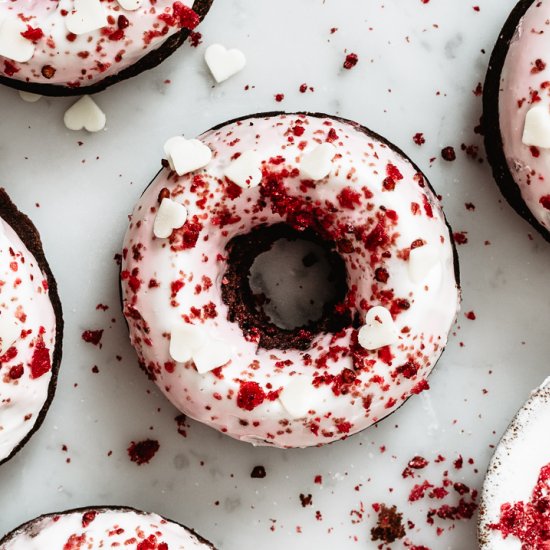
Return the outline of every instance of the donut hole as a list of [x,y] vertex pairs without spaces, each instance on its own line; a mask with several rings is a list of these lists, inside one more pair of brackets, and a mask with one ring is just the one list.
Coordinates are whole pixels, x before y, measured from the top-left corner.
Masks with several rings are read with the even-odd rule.
[[308,349],[315,336],[322,332],[337,332],[351,324],[351,312],[337,306],[344,302],[348,290],[346,268],[333,243],[325,241],[313,231],[300,232],[282,223],[269,226],[258,226],[248,234],[235,237],[227,244],[228,266],[222,285],[222,299],[229,307],[228,317],[230,321],[238,323],[247,339],[257,339],[263,349]]
[[256,308],[262,309],[272,323],[284,330],[293,330],[319,321],[323,315],[325,304],[338,302],[336,275],[324,249],[319,244],[300,238],[292,240],[285,238],[274,242],[269,250],[258,255],[251,266],[249,277],[249,284],[256,302]]

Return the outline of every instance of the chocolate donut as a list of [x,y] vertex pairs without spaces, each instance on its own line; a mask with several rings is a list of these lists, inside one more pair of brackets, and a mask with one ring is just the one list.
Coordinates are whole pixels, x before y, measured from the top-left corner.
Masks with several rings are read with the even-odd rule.
[[550,240],[550,72],[548,52],[550,48],[550,2],[546,0],[521,0],[512,11],[499,36],[491,57],[484,87],[483,100],[483,122],[487,155],[495,178],[503,194],[512,207],[538,231],[545,239]]
[[[165,146],[167,162],[135,207],[124,243],[121,273],[123,305],[132,341],[144,369],[177,408],[184,413],[242,441],[285,448],[315,446],[342,439],[377,422],[400,406],[408,397],[429,387],[426,380],[444,348],[459,305],[458,268],[452,237],[436,197],[422,173],[404,154],[379,136],[355,123],[326,115],[270,113],[232,121],[206,132],[198,140],[172,139]],[[252,260],[280,238],[311,240],[325,248],[336,278],[335,300],[325,305],[319,320],[289,330],[276,325],[256,302],[248,280]]]
[[535,390],[513,420],[499,443],[491,460],[483,487],[479,518],[479,542],[481,550],[517,549],[542,549],[547,547],[550,541],[550,509],[548,499],[548,487],[550,483],[550,451],[547,441],[548,427],[550,423],[550,380],[547,379],[539,388]]
[[42,423],[54,395],[61,358],[63,325],[62,312],[56,284],[45,257],[38,232],[28,217],[18,211],[4,190],[0,188],[0,257],[2,261],[0,268],[0,464],[11,458],[29,439]]
[[147,513],[127,507],[102,506],[76,509],[58,513],[43,515],[20,526],[0,540],[0,550],[64,550],[82,548],[97,550],[109,548],[123,548],[141,550],[215,550],[212,545],[189,528],[155,514]]
[[134,76],[159,64],[182,44],[205,16],[214,0],[58,0],[51,2],[17,0],[0,4],[0,82],[23,91],[52,96],[64,96],[88,94],[100,91],[114,83]]

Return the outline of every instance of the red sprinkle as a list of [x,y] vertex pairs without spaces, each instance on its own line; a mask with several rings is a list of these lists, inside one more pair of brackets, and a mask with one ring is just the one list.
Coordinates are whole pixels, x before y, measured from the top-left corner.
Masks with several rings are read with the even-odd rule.
[[349,53],[346,57],[345,61],[343,65],[344,69],[350,70],[351,69],[356,66],[359,60],[358,55],[354,53]]
[[82,338],[85,342],[90,343],[96,346],[100,344],[102,336],[104,331],[102,330],[85,330],[82,334]]
[[454,149],[452,146],[448,146],[444,148],[443,148],[441,152],[441,155],[443,159],[450,162],[455,160],[456,158],[456,154]]
[[245,382],[241,384],[237,397],[237,404],[239,408],[249,411],[251,411],[262,404],[266,398],[266,395],[264,391],[257,382]]
[[37,379],[51,370],[51,362],[49,349],[47,349],[41,336],[37,342],[32,357],[30,366],[31,372],[30,379]]

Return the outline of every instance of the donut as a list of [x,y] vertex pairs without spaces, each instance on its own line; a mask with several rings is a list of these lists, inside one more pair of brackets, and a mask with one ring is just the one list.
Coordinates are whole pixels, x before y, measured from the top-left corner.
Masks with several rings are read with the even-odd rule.
[[550,17],[550,2],[546,0],[522,0],[516,6],[505,23],[492,54],[484,86],[483,103],[483,122],[487,155],[495,178],[503,194],[512,207],[538,231],[545,239],[550,240],[550,60],[548,53],[550,47],[549,21]]
[[[165,144],[165,166],[142,195],[133,212],[124,241],[121,268],[122,307],[140,364],[173,404],[185,414],[244,442],[285,448],[317,446],[345,438],[377,422],[400,406],[410,396],[428,388],[427,377],[443,350],[459,304],[458,264],[452,237],[436,197],[422,173],[403,153],[379,136],[353,122],[321,114],[266,113],[228,122],[203,134],[198,140],[172,138]],[[335,298],[324,305],[319,319],[291,329],[278,327],[259,305],[247,279],[254,259],[282,238],[311,240],[324,247],[334,275]]]
[[550,510],[548,506],[548,486],[550,482],[550,450],[547,443],[548,426],[550,425],[550,379],[548,379],[532,394],[513,420],[499,443],[491,460],[483,487],[479,519],[479,541],[481,550],[494,550],[515,548],[538,549],[546,548],[550,540]]
[[0,189],[0,424],[0,464],[14,456],[41,425],[54,395],[62,350],[63,319],[56,283],[46,260],[38,232],[28,217],[18,211],[4,190]]
[[147,513],[127,507],[109,507],[104,506],[75,509],[64,512],[44,515],[22,525],[0,540],[0,550],[61,550],[86,548],[88,550],[97,550],[109,548],[125,548],[139,550],[215,550],[213,545],[186,527],[153,513]]
[[0,82],[23,91],[50,96],[64,96],[88,94],[100,91],[114,83],[134,76],[159,64],[179,47],[207,14],[213,0],[63,0],[51,2],[15,0],[0,3]]

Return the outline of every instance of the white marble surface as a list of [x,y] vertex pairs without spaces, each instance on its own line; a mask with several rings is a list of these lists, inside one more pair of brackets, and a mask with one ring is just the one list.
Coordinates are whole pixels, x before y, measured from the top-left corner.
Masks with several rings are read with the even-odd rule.
[[[62,115],[70,102],[45,98],[33,105],[23,103],[12,89],[0,89],[0,180],[15,200],[37,223],[60,288],[66,316],[65,351],[57,395],[44,426],[20,455],[0,469],[0,533],[40,513],[88,504],[119,503],[152,510],[188,524],[225,550],[260,548],[376,548],[369,535],[375,520],[372,503],[394,504],[416,527],[407,529],[407,540],[433,549],[470,549],[476,547],[475,520],[426,525],[426,511],[435,503],[428,498],[409,505],[406,498],[414,482],[400,478],[407,461],[419,453],[432,461],[439,453],[447,460],[424,471],[422,476],[437,484],[448,467],[451,478],[479,489],[493,446],[528,393],[548,375],[550,294],[547,289],[550,247],[503,202],[486,164],[466,158],[459,145],[481,143],[473,131],[479,119],[482,101],[471,92],[483,80],[489,53],[514,0],[360,0],[217,0],[202,29],[206,43],[219,42],[242,49],[250,60],[246,71],[220,86],[213,86],[202,61],[203,49],[185,47],[159,68],[98,95],[97,101],[108,115],[108,130],[96,135],[69,132],[63,128]],[[175,411],[138,369],[118,306],[117,267],[112,257],[119,250],[128,212],[159,166],[164,139],[179,133],[191,136],[234,116],[277,109],[326,111],[354,119],[387,136],[415,159],[440,193],[454,231],[468,231],[468,244],[460,247],[464,295],[463,312],[474,310],[478,320],[469,321],[462,312],[447,350],[430,381],[431,390],[415,398],[379,426],[327,448],[285,452],[251,448],[192,422],[185,438],[176,432]],[[160,450],[150,464],[139,467],[128,460],[126,449],[131,440],[159,439]],[[101,350],[80,340],[83,329],[105,328]],[[346,50],[358,53],[360,62],[352,71],[341,70]],[[455,146],[458,159],[452,164],[440,159],[442,146]],[[476,462],[456,472],[451,462],[460,454]],[[267,468],[266,479],[250,479],[250,470],[259,463]],[[313,506],[301,508],[299,493],[313,494]],[[411,139],[416,132],[425,132],[426,144],[419,148]],[[316,90],[302,95],[297,89],[304,81]],[[98,302],[110,305],[108,312],[96,311]],[[273,99],[278,92],[286,95],[280,104]],[[466,210],[465,202],[475,203],[475,211]],[[437,537],[436,525],[446,529]],[[320,473],[322,486],[313,482]],[[364,508],[362,517],[352,512]]]

